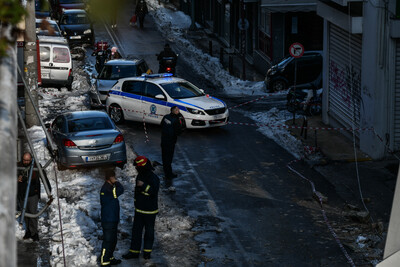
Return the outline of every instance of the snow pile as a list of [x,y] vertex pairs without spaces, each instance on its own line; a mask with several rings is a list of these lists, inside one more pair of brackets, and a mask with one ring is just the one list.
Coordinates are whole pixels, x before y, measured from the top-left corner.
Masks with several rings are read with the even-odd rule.
[[[238,95],[256,95],[265,94],[264,89],[264,83],[260,82],[244,81],[230,75],[223,67],[217,57],[213,57],[199,49],[188,40],[187,32],[189,25],[190,17],[186,16],[181,12],[175,12],[171,10],[163,8],[155,9],[152,14],[158,25],[160,31],[169,42],[174,42],[180,50],[179,54],[191,65],[198,75],[202,76],[206,79],[214,81],[218,83],[226,93]],[[156,1],[149,1],[153,6],[157,6]]]

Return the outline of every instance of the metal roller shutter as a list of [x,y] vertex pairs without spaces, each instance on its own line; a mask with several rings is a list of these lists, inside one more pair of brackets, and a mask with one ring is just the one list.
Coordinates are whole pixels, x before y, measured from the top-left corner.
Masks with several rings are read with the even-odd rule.
[[395,101],[394,106],[395,104],[394,111],[395,111],[394,118],[394,150],[398,151],[399,149],[400,151],[400,42],[399,38],[396,42],[395,64]]
[[328,111],[330,115],[345,127],[350,128],[352,127],[359,128],[360,124],[361,83],[362,35],[350,34],[346,31],[333,24],[330,24],[329,51],[329,100]]

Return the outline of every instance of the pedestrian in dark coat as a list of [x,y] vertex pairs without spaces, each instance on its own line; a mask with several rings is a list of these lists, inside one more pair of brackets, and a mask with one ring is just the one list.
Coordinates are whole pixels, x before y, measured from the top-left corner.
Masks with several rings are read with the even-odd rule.
[[132,237],[129,252],[123,256],[125,259],[138,258],[140,253],[142,241],[142,233],[144,228],[144,234],[143,255],[144,259],[150,259],[151,254],[154,241],[154,228],[156,216],[158,213],[158,198],[159,184],[160,182],[158,176],[154,172],[150,160],[143,156],[139,156],[134,160],[134,164],[138,172],[134,194],[135,213],[134,217],[134,221],[132,229]]
[[113,255],[117,242],[117,237],[118,225],[120,217],[120,207],[118,198],[124,191],[124,187],[116,180],[114,169],[109,169],[105,171],[105,178],[106,180],[100,191],[101,215],[101,222],[103,230],[103,239],[101,257],[101,266],[111,265],[115,265],[121,263],[121,260],[115,259]]
[[140,28],[143,28],[144,26],[144,19],[148,12],[148,8],[146,2],[143,0],[139,0],[139,1],[136,6],[135,11],[135,13],[137,17],[139,20]]
[[172,161],[177,140],[178,135],[180,135],[185,127],[184,117],[181,115],[178,106],[173,106],[170,113],[164,116],[161,122],[162,131],[161,140],[161,145],[163,166],[165,177],[168,183],[174,178],[178,176],[172,172]]
[[[32,155],[28,152],[23,155],[22,165],[20,162],[18,165],[18,170],[17,174],[18,176],[17,201],[18,208],[22,211],[24,203],[25,196],[28,184],[29,174],[31,168],[33,168],[32,163]],[[38,203],[40,198],[40,189],[41,187],[39,173],[37,169],[33,169],[32,173],[31,182],[29,190],[27,203],[25,213],[36,214],[37,212]],[[31,238],[35,241],[39,241],[38,232],[38,218],[30,218],[26,216],[24,218],[25,221],[26,231],[23,239],[27,239]]]

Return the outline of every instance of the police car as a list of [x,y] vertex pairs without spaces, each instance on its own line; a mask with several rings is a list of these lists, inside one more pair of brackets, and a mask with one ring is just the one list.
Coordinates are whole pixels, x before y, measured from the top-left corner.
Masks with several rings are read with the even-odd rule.
[[169,114],[171,106],[178,106],[185,120],[186,128],[201,128],[221,126],[227,124],[229,116],[229,112],[226,105],[223,101],[204,93],[205,92],[184,79],[174,77],[170,74],[151,74],[138,77],[133,77],[121,79],[113,86],[109,92],[106,102],[107,111],[112,119],[117,123],[121,123],[125,120],[138,121],[156,124],[160,124],[164,115]]

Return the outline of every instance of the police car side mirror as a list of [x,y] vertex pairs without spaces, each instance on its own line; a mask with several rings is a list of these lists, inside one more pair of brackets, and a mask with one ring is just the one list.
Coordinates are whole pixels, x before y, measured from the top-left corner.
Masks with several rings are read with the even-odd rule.
[[159,94],[155,96],[155,98],[161,100],[165,100],[166,99],[164,95],[160,94]]

